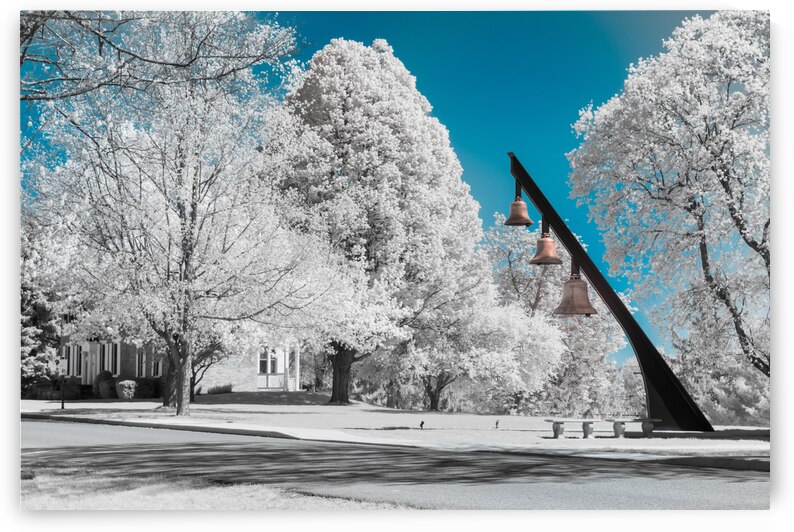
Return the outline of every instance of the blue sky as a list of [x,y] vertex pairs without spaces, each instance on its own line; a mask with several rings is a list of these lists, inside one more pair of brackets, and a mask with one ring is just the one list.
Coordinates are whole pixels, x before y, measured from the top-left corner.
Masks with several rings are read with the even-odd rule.
[[[662,43],[684,19],[698,13],[706,18],[711,11],[676,11],[528,12],[280,12],[278,20],[297,29],[301,43],[300,59],[307,60],[333,38],[342,37],[370,44],[374,38],[384,38],[393,46],[396,55],[417,79],[417,87],[433,104],[433,113],[449,130],[452,143],[464,169],[463,179],[470,185],[486,227],[493,224],[494,211],[506,213],[514,191],[506,152],[513,151],[575,233],[581,236],[594,260],[606,275],[608,268],[602,259],[604,248],[598,229],[588,221],[586,211],[569,198],[567,152],[579,144],[570,128],[580,109],[592,101],[596,107],[620,91],[630,63],[662,52]],[[665,343],[640,310],[636,317],[656,344]],[[622,279],[608,278],[617,290],[632,288]],[[620,362],[634,354],[629,347],[614,356]],[[536,221],[540,217],[531,210],[530,214]]]

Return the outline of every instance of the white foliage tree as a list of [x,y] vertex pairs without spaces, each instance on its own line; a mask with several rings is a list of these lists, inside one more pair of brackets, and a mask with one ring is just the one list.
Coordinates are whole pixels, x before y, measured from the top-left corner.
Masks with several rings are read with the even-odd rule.
[[416,88],[416,82],[385,41],[377,40],[370,46],[338,38],[314,55],[306,71],[301,75],[275,122],[281,124],[266,143],[264,169],[285,175],[286,189],[312,206],[303,219],[304,226],[318,228],[326,234],[328,242],[366,275],[367,283],[361,287],[368,307],[346,326],[329,332],[334,378],[331,402],[347,403],[351,366],[375,353],[387,351],[407,342],[425,316],[437,310],[434,296],[449,292],[447,274],[470,255],[482,232],[476,203],[470,196],[468,186],[461,181],[461,167],[451,147],[446,128],[430,115],[431,106]]
[[631,277],[648,307],[657,307],[656,319],[669,325],[671,336],[707,338],[690,356],[704,357],[704,367],[720,366],[726,377],[741,359],[767,377],[770,373],[769,323],[769,173],[769,13],[725,11],[705,19],[696,16],[685,21],[664,44],[666,51],[632,66],[621,93],[596,109],[585,107],[575,128],[583,143],[569,154],[573,194],[589,206],[591,215],[605,234],[606,258],[614,271]]
[[[266,179],[256,170],[264,115],[272,103],[251,70],[243,68],[227,79],[194,79],[150,86],[144,91],[120,91],[104,87],[68,101],[68,108],[57,108],[57,149],[50,158],[28,162],[36,195],[30,208],[47,227],[51,238],[65,246],[62,273],[69,281],[69,295],[63,301],[80,300],[87,303],[80,317],[82,334],[118,335],[137,342],[157,339],[167,346],[167,366],[175,383],[177,415],[188,415],[192,361],[201,329],[211,327],[214,334],[226,335],[247,327],[244,337],[254,344],[271,330],[308,321],[303,314],[316,307],[319,315],[331,315],[334,291],[349,286],[346,264],[335,256],[324,240],[294,229],[282,214],[293,206],[278,193],[276,183]],[[187,15],[177,27],[143,26],[150,50],[161,45],[176,57],[196,49],[182,43],[204,38],[207,47],[213,40],[199,30],[243,18],[249,15],[207,13]],[[224,59],[217,56],[206,65],[209,69]],[[230,33],[211,33],[227,40]],[[320,303],[328,303],[329,308],[319,310]]]
[[453,268],[448,273],[447,293],[436,292],[429,300],[432,310],[423,314],[422,319],[412,322],[412,339],[384,357],[365,361],[360,374],[365,379],[387,381],[388,392],[406,395],[404,389],[420,390],[430,411],[442,409],[447,390],[454,384],[468,383],[481,389],[479,394],[490,397],[488,404],[479,405],[482,411],[507,395],[521,391],[529,393],[540,390],[565,349],[558,330],[549,324],[546,316],[539,315],[531,317],[518,305],[500,305],[497,300],[489,264],[482,255],[477,254],[470,268]]
[[27,393],[32,385],[39,379],[53,379],[55,376],[53,371],[61,330],[59,317],[55,310],[53,291],[46,289],[53,285],[47,277],[48,265],[45,244],[37,227],[27,218],[23,218],[21,237],[20,281],[21,301],[21,381],[23,394]]

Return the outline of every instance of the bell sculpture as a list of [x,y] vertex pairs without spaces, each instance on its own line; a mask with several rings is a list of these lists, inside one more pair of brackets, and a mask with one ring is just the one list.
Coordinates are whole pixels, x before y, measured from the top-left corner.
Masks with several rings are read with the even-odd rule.
[[562,299],[559,305],[553,312],[554,315],[582,315],[589,316],[597,313],[596,309],[591,305],[588,295],[588,284],[580,277],[578,264],[572,261],[571,273],[570,278],[564,283]]
[[536,244],[536,253],[528,263],[535,265],[557,265],[562,264],[562,260],[558,256],[556,250],[556,245],[554,240],[551,236],[548,225],[545,219],[542,219],[541,226],[541,235]]
[[524,226],[528,227],[534,223],[530,218],[528,214],[527,204],[523,201],[521,193],[521,185],[516,181],[516,191],[515,200],[511,203],[509,215],[505,223],[506,226]]

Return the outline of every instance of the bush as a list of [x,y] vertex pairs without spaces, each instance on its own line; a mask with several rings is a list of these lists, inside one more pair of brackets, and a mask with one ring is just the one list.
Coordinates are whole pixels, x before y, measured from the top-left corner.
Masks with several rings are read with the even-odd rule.
[[230,393],[232,392],[233,384],[224,384],[226,385],[213,386],[208,388],[207,394],[217,394]]
[[106,370],[98,373],[95,378],[93,382],[92,390],[95,398],[102,398],[102,395],[100,391],[100,383],[108,380],[112,381],[113,377],[112,373]]
[[[63,386],[64,398],[66,400],[74,400],[81,399],[81,388],[80,379],[75,377],[68,377],[64,379],[62,386]],[[57,398],[60,399],[60,391],[61,383],[58,383],[58,394]]]
[[124,380],[116,383],[115,387],[117,395],[120,399],[127,400],[131,400],[134,398],[137,384],[134,380]]
[[105,399],[113,399],[118,397],[116,393],[115,383],[115,379],[100,381],[99,386],[100,398]]
[[45,400],[51,400],[56,389],[54,383],[47,381],[42,380],[42,381],[34,383],[32,386],[32,395],[34,399]]
[[156,378],[149,378],[141,377],[136,379],[135,378],[136,385],[134,394],[135,398],[140,398],[147,399],[156,397],[155,393],[157,388],[156,382]]

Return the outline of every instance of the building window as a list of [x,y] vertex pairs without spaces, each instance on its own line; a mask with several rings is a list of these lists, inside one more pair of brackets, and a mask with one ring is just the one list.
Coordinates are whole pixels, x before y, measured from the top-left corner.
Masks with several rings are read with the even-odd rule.
[[111,346],[111,373],[115,376],[119,376],[119,368],[120,364],[119,355],[120,357],[119,348],[119,344],[114,342]]
[[136,354],[136,377],[145,377],[146,358],[146,354],[139,350]]
[[160,359],[158,359],[152,362],[152,377],[160,377],[162,374],[162,363]]
[[100,344],[99,349],[100,371],[110,371],[115,376],[119,375],[120,360],[119,345],[118,343],[109,343],[105,344]]
[[275,351],[271,348],[264,348],[260,351],[259,370],[259,374],[272,374],[277,373],[277,359]]
[[269,349],[265,348],[260,349],[259,366],[259,373],[264,374],[268,372]]
[[70,355],[69,374],[78,377],[82,376],[82,366],[83,362],[82,351],[82,346],[77,345],[72,347]]

